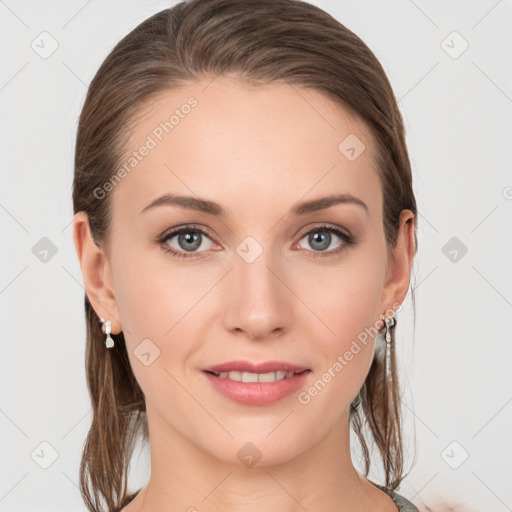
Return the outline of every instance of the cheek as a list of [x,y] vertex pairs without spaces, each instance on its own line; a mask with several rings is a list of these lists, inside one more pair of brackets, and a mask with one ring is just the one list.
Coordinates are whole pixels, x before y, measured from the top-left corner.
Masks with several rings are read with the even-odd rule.
[[117,298],[122,318],[130,332],[133,342],[146,338],[160,339],[170,336],[173,328],[201,299],[213,282],[212,276],[204,279],[198,266],[189,268],[180,267],[168,260],[163,249],[153,247],[145,250],[127,252],[116,264],[118,274],[115,284]]
[[[154,248],[151,254],[133,251],[116,262],[115,290],[128,352],[133,371],[142,389],[146,392],[149,388],[158,387],[162,381],[170,377],[163,371],[164,367],[174,374],[182,370],[181,366],[198,341],[193,336],[197,331],[198,321],[196,316],[208,306],[208,292],[219,278],[210,272],[202,272],[199,267],[189,269],[173,267],[166,260],[164,251],[161,256]],[[150,365],[145,365],[141,354],[149,353]]]
[[373,358],[379,306],[384,269],[381,262],[374,257],[368,258],[361,252],[337,267],[332,267],[324,272],[316,272],[314,278],[308,281],[308,286],[301,287],[299,293],[306,297],[308,305],[316,313],[318,318],[308,315],[312,337],[315,341],[313,350],[321,355],[321,367],[317,373],[314,387],[311,391],[313,395],[322,391],[322,397],[318,402],[318,406],[322,403],[327,407],[331,400],[343,409],[348,406],[361,387],[367,375]]
[[327,345],[340,350],[348,343],[366,329],[374,326],[379,316],[378,310],[381,297],[383,277],[385,270],[380,260],[374,256],[370,258],[365,257],[366,253],[371,251],[359,251],[353,253],[339,264],[303,272],[301,276],[308,275],[307,280],[301,279],[296,279],[294,286],[297,293],[317,316],[317,322],[322,333],[321,338],[327,341]]
[[334,334],[327,331],[326,335],[316,337],[314,350],[321,355],[320,361],[310,387],[298,396],[299,402],[305,405],[314,403],[313,407],[317,411],[311,416],[322,415],[327,423],[336,421],[342,413],[346,411],[364,383],[370,369],[374,353],[376,331],[374,313],[376,305],[375,288],[370,286],[366,289],[360,285],[356,294],[340,292],[334,301],[325,300],[322,318]]
[[[157,269],[148,264],[143,254],[135,251],[127,251],[114,263],[116,271],[114,282],[117,303],[123,327],[123,331],[129,357],[135,376],[144,391],[144,380],[151,376],[146,369],[157,366],[158,359],[164,333],[170,330],[176,321],[173,306],[177,302],[170,299],[168,289],[168,295],[164,296],[165,285]],[[144,365],[141,353],[149,353],[151,357],[151,366]]]

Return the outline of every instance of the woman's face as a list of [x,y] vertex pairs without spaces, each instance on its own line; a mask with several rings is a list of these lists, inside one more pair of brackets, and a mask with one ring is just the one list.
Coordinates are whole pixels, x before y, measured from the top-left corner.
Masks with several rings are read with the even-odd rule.
[[[364,382],[374,354],[375,330],[381,327],[380,313],[394,311],[406,295],[409,279],[412,231],[401,225],[396,253],[388,260],[383,229],[381,187],[374,165],[374,148],[367,129],[324,95],[282,82],[252,87],[224,75],[160,94],[145,110],[133,126],[119,181],[105,194],[112,201],[113,225],[102,287],[87,290],[98,315],[112,319],[112,333],[123,330],[133,371],[145,395],[152,438],[180,440],[222,461],[247,465],[260,457],[259,464],[284,461],[303,453],[346,424],[349,406]],[[252,363],[285,362],[308,371],[273,383],[237,382],[242,373],[214,376],[204,369],[235,361]],[[152,202],[164,196],[187,196],[180,202]],[[343,195],[346,201],[318,200]],[[170,229],[188,227],[180,234],[169,233]],[[271,373],[272,365],[255,373]],[[261,379],[249,373],[244,379]]]

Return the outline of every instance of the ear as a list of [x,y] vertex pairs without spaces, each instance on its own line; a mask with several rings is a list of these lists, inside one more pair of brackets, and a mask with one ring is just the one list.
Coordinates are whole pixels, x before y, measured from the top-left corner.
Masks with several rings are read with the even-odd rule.
[[73,221],[73,239],[80,266],[87,295],[92,307],[98,316],[111,321],[111,333],[118,334],[122,329],[117,302],[115,296],[111,271],[109,262],[103,250],[97,246],[92,237],[87,212],[81,211],[76,214]]
[[382,291],[380,306],[381,308],[380,313],[386,312],[385,315],[389,316],[398,309],[398,305],[402,303],[406,297],[409,286],[413,260],[416,250],[414,232],[414,228],[415,218],[413,212],[409,210],[402,210],[399,219],[399,227],[395,246],[390,257],[383,292]]

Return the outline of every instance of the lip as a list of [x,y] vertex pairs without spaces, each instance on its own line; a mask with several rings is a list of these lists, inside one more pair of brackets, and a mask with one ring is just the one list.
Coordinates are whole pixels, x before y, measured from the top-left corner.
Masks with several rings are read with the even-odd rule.
[[237,371],[256,373],[267,373],[275,371],[296,372],[301,372],[309,368],[292,364],[287,362],[275,361],[270,361],[259,363],[252,363],[248,361],[239,360],[241,361],[232,361],[204,368],[203,371],[208,371],[218,373],[222,372]]
[[[245,361],[234,361],[209,367],[202,372],[217,392],[233,400],[246,405],[267,405],[278,401],[295,392],[302,387],[311,372],[308,368],[283,362],[268,362],[256,364]],[[276,371],[296,372],[293,377],[271,382],[241,382],[219,377],[212,372],[220,373],[220,372],[236,371],[258,373],[268,373]]]

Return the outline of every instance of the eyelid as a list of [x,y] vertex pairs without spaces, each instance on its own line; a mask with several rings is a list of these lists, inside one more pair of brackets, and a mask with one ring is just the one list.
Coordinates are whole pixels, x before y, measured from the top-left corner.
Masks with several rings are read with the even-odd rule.
[[305,235],[309,234],[313,230],[319,230],[319,231],[323,228],[327,229],[331,229],[336,232],[339,232],[346,236],[349,239],[354,239],[350,232],[344,228],[340,226],[326,222],[322,222],[310,225],[302,230],[296,235],[302,239]]
[[210,229],[202,225],[198,224],[186,224],[174,227],[167,230],[157,237],[157,242],[165,242],[169,238],[174,235],[179,234],[182,232],[191,231],[196,231],[202,234],[207,236],[213,240],[216,240],[212,233]]

